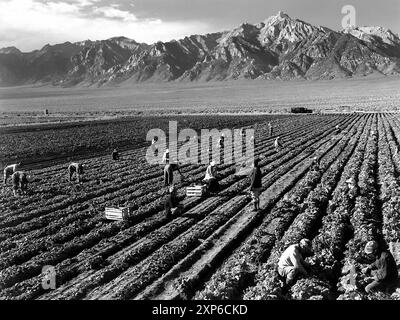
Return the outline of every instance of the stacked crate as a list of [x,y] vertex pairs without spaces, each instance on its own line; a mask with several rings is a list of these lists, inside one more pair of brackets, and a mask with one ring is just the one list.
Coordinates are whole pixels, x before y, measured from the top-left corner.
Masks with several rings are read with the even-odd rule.
[[106,207],[105,210],[105,215],[106,219],[110,220],[121,221],[126,221],[129,217],[130,211],[131,213],[131,208],[127,207]]
[[190,186],[186,188],[186,196],[189,197],[201,197],[206,195],[207,188],[206,185],[196,185],[194,186]]

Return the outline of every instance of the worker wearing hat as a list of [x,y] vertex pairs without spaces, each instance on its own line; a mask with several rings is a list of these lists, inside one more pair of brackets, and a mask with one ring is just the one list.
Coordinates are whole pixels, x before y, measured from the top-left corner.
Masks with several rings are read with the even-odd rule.
[[398,279],[398,273],[396,263],[392,255],[389,250],[381,250],[377,242],[375,241],[369,241],[364,248],[364,252],[368,255],[374,256],[376,258],[375,262],[374,262],[362,270],[363,274],[368,274],[371,272],[373,276],[373,281],[365,287],[365,291],[369,293],[377,291],[391,291],[396,286]]
[[212,160],[206,170],[205,178],[203,180],[207,183],[208,189],[209,192],[213,193],[218,192],[219,188],[219,184],[217,178],[216,163],[213,161]]
[[302,239],[299,243],[290,245],[282,254],[279,260],[278,265],[278,272],[280,276],[284,278],[287,285],[292,285],[299,276],[308,276],[307,268],[308,270],[309,265],[304,259],[308,256],[314,255],[313,254],[311,242],[309,239]]
[[314,156],[311,164],[311,171],[319,171],[320,169],[320,162],[317,156]]

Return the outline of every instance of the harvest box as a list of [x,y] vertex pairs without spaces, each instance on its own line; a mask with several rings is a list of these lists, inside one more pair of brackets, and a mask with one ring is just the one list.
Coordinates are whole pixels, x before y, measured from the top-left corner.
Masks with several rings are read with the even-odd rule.
[[206,185],[198,185],[194,186],[190,186],[186,188],[186,196],[189,197],[201,197],[205,195],[207,190],[207,189]]
[[128,219],[129,217],[129,215],[132,210],[130,207],[106,207],[105,210],[105,215],[106,219],[111,220],[123,221]]

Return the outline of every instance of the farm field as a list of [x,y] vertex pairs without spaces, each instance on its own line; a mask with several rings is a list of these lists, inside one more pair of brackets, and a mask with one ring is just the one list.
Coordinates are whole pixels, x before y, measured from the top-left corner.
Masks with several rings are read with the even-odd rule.
[[176,121],[179,130],[186,128],[191,128],[198,131],[209,128],[223,129],[229,127],[245,126],[260,122],[288,117],[288,115],[227,115],[218,117],[207,115],[177,115],[175,116],[153,116],[129,117],[114,119],[52,124],[37,124],[33,125],[0,127],[0,163],[1,167],[16,161],[22,161],[28,168],[48,166],[53,164],[66,162],[70,159],[86,158],[111,152],[115,148],[126,150],[145,146],[149,143],[146,139],[146,132],[157,127],[165,132],[169,132],[169,121]]
[[[201,198],[185,198],[185,187],[204,178],[206,165],[187,164],[181,168],[187,180],[177,182],[179,196],[184,210],[169,220],[164,215],[163,167],[145,162],[146,145],[123,151],[119,162],[111,162],[108,155],[87,158],[82,162],[87,165],[83,184],[69,183],[66,174],[67,161],[28,171],[32,178],[28,195],[17,199],[13,197],[11,187],[3,188],[0,203],[0,299],[240,299],[263,300],[400,299],[400,290],[392,294],[366,295],[363,290],[366,281],[359,271],[370,262],[361,252],[366,242],[373,239],[387,246],[400,240],[400,155],[395,152],[400,143],[400,115],[388,113],[367,113],[363,114],[338,114],[259,118],[255,133],[255,153],[260,159],[263,181],[260,203],[261,211],[254,212],[248,192],[249,179],[235,175],[234,164],[218,164],[221,190],[217,195]],[[289,290],[284,292],[275,270],[278,259],[285,247],[305,237],[312,239],[315,255],[310,261],[312,268],[311,277],[297,281]],[[128,205],[135,209],[127,222],[107,221],[104,217],[105,206]],[[44,266],[54,266],[56,273],[56,288],[48,291],[42,285]],[[273,147],[273,141],[279,134],[285,147],[277,153]],[[320,159],[320,171],[310,171],[310,165],[314,155]],[[251,127],[257,120],[230,122],[233,126]],[[275,129],[273,137],[269,137],[267,121],[271,121]],[[340,125],[341,133],[335,134],[335,125]],[[350,178],[356,183],[353,188],[347,182]]]

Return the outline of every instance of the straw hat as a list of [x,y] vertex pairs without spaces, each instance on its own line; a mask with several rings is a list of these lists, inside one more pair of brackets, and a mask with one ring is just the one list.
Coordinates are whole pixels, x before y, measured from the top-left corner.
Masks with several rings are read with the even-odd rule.
[[378,245],[376,241],[369,241],[366,245],[364,251],[366,252],[364,253],[370,254],[374,253],[374,252],[378,247]]

